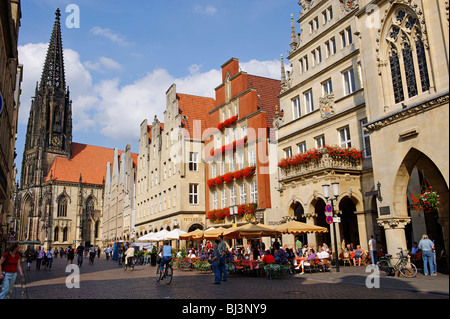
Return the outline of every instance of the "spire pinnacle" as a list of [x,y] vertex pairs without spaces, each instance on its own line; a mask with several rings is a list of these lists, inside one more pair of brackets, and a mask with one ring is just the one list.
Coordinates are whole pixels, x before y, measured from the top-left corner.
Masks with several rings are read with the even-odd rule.
[[291,14],[291,46],[291,50],[295,50],[298,44],[297,39],[295,28],[294,20],[293,18],[293,14]]
[[40,87],[41,89],[45,86],[53,88],[56,91],[61,90],[63,93],[65,90],[65,82],[64,63],[61,31],[60,18],[61,14],[59,8],[55,11],[55,20],[51,37],[48,47],[46,58],[41,78]]

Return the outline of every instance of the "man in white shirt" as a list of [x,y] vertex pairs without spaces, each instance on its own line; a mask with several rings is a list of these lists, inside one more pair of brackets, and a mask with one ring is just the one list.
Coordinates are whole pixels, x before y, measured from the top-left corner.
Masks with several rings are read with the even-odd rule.
[[328,259],[330,258],[329,253],[325,251],[320,247],[319,246],[319,251],[317,255],[321,262],[324,260],[322,259]]

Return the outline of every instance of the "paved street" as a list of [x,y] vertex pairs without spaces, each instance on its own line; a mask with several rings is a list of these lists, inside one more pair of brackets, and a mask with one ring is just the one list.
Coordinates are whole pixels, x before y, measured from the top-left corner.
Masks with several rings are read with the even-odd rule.
[[[317,273],[301,275],[297,274],[291,278],[270,280],[264,278],[246,277],[238,275],[230,275],[228,281],[218,285],[213,285],[213,274],[202,274],[197,271],[183,271],[175,270],[173,282],[168,287],[164,284],[157,284],[155,280],[155,267],[138,265],[134,271],[126,271],[115,261],[108,261],[103,258],[96,259],[94,265],[90,265],[86,257],[80,272],[80,288],[66,288],[66,279],[72,272],[66,272],[67,263],[65,259],[58,258],[54,261],[52,270],[36,270],[33,262],[31,271],[26,271],[26,265],[22,264],[26,277],[26,290],[29,299],[215,299],[299,299],[432,299],[448,299],[449,285],[449,275],[440,274],[435,277],[425,276],[421,274],[412,279],[387,277],[380,277],[380,288],[369,289],[365,286],[367,275],[362,267],[341,267],[341,272]],[[15,298],[20,300],[22,291],[19,278],[15,290]]]

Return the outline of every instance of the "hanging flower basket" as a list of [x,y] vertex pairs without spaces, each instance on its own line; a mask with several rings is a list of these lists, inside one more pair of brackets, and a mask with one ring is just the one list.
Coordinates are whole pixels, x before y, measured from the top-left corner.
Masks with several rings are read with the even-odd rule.
[[441,207],[440,198],[437,192],[433,190],[431,186],[426,189],[419,194],[418,195],[415,191],[411,196],[411,200],[413,207],[417,210],[421,209],[426,213],[430,213],[434,211],[435,209],[439,211],[440,205]]

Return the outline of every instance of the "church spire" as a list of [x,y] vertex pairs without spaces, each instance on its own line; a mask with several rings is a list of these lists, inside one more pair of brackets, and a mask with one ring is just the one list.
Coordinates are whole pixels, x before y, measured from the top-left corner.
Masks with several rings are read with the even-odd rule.
[[45,86],[52,88],[56,91],[62,91],[64,94],[66,82],[65,81],[64,64],[62,42],[60,19],[61,14],[59,8],[58,8],[55,13],[56,16],[52,33],[48,48],[45,62],[41,78],[40,89],[41,89]]

